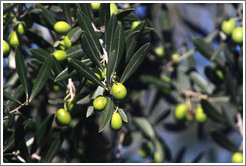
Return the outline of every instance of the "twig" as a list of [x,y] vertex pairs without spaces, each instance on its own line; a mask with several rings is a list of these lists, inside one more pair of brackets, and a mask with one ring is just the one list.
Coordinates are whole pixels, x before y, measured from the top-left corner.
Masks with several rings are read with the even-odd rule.
[[9,112],[9,114],[13,114],[15,112],[19,111],[19,109],[26,105],[27,105],[28,102],[26,100],[26,102],[20,105],[20,106]]
[[237,113],[237,125],[239,129],[239,131],[242,137],[243,137],[243,126],[242,119],[240,113]]
[[123,141],[125,136],[125,132],[121,132],[119,140],[119,142],[116,153],[116,158],[117,160],[120,156],[120,151],[122,148]]

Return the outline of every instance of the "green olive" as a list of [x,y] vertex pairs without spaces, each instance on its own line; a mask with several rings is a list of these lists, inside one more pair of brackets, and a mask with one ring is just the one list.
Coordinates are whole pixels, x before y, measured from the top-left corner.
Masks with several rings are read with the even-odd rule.
[[233,30],[232,34],[232,38],[235,43],[242,44],[243,42],[243,28],[241,27],[237,27]]
[[93,101],[93,105],[96,110],[100,110],[99,111],[104,109],[106,105],[107,101],[107,100],[104,96],[100,96],[98,97]]
[[93,10],[98,11],[100,8],[100,4],[102,3],[91,3],[91,6]]
[[57,59],[56,60],[61,62],[65,60],[66,60],[67,56],[66,58],[66,52],[62,50],[55,50],[57,51],[53,52],[53,56]]
[[53,85],[53,90],[57,92],[60,90],[60,86],[58,85]]
[[[100,81],[102,79],[100,71],[96,69],[93,69],[94,73],[98,78]],[[94,81],[88,80],[87,79],[87,84],[91,87],[96,87],[96,83],[92,82]]]
[[10,47],[8,43],[4,40],[3,41],[3,57],[5,58],[9,56],[10,51]]
[[114,83],[112,87],[112,93],[114,97],[115,98],[119,100],[124,99],[126,97],[127,93],[127,91],[124,85],[120,83]]
[[111,121],[111,125],[112,129],[116,130],[116,131],[120,129],[121,129],[122,125],[122,120],[120,115],[118,114],[120,113],[113,113]]
[[116,15],[118,12],[118,7],[113,3],[111,3],[110,6],[110,15],[114,15],[112,14]]
[[154,51],[158,57],[163,57],[165,53],[164,47],[163,46],[159,46],[155,48]]
[[185,104],[179,104],[175,109],[174,114],[175,118],[177,119],[175,120],[181,121],[185,119],[187,115],[188,111],[188,106]]
[[151,142],[145,142],[141,145],[141,149],[139,151],[139,155],[143,158],[148,158],[146,157],[150,156],[151,152],[153,147]]
[[224,21],[223,22],[221,26],[222,31],[226,34],[229,35],[230,35],[235,28],[236,27],[236,23],[235,19],[232,18],[227,21],[226,20]]
[[232,157],[232,159],[231,159],[233,163],[243,163],[243,154],[239,152],[235,152]]
[[8,38],[10,46],[13,47],[19,47],[20,45],[19,37],[18,36],[16,31],[13,31],[9,36]]
[[67,33],[70,29],[70,25],[67,23],[63,21],[61,21],[57,22],[54,26],[54,29],[58,34],[63,35],[67,34]]
[[23,22],[22,22],[18,24],[17,27],[17,31],[20,36],[24,35],[25,33],[26,24]]
[[204,112],[201,106],[198,106],[195,112],[195,118],[198,123],[205,123],[207,119],[207,116]]
[[172,58],[171,56],[172,60],[176,63],[179,63],[180,61],[180,55],[177,53],[172,54]]
[[64,109],[62,108],[58,110],[56,114],[56,121],[57,125],[61,126],[65,126],[69,125],[71,121],[71,117],[69,113],[70,112],[68,112]]

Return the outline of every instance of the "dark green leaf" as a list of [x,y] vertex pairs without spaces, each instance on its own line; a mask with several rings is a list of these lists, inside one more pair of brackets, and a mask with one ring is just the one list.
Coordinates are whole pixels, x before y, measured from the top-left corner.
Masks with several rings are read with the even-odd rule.
[[80,3],[76,4],[76,5],[80,11],[84,12],[87,17],[91,19],[92,15],[92,11],[91,4],[89,3]]
[[63,9],[63,12],[65,16],[66,20],[70,26],[71,24],[72,26],[71,16],[71,12],[70,5],[72,4],[66,3],[62,3],[60,4],[62,9]]
[[47,133],[52,129],[52,123],[55,116],[55,114],[53,114],[49,116],[40,124],[40,126],[37,130],[35,134],[38,146],[39,145],[40,145],[45,137],[46,137]]
[[125,31],[124,30],[126,37],[127,40],[135,31],[140,32],[138,36],[137,35],[137,39],[141,36],[145,27],[145,22],[142,22],[139,24],[133,29],[132,28]]
[[40,48],[41,49],[30,49],[30,51],[33,55],[35,57],[41,61],[43,61],[41,62],[45,61],[45,59],[51,54],[49,52],[45,50]]
[[121,21],[129,21],[130,22],[134,21],[138,21],[141,20],[137,17],[139,16],[137,16],[133,13],[131,13],[127,15],[122,18]]
[[66,50],[67,56],[67,57],[74,58],[81,58],[84,53],[84,50],[83,52],[82,48],[80,44],[73,46],[70,48]]
[[50,55],[50,56],[46,58],[46,59],[42,65],[39,71],[35,82],[33,87],[32,92],[30,96],[29,102],[31,102],[34,98],[42,89],[46,83],[49,77],[51,72],[51,67],[52,69],[54,59],[53,55]]
[[28,86],[27,75],[27,71],[23,56],[22,56],[20,51],[17,47],[15,50],[15,54],[16,70],[18,75],[23,88],[25,93],[27,97],[28,100]]
[[97,37],[95,38],[91,38],[89,34],[87,32],[84,32],[83,36],[82,34],[82,45],[84,50],[86,54],[91,60],[94,64],[98,66],[102,69],[103,69],[102,65],[100,61],[101,54],[100,51],[100,46],[96,43],[98,42]]
[[94,112],[94,107],[92,106],[90,106],[87,108],[86,117],[87,118],[93,115],[95,111]]
[[111,121],[112,115],[114,111],[114,104],[112,100],[110,99],[112,98],[106,97],[107,99],[107,103],[105,109],[103,110],[103,114],[100,120],[99,127],[99,133],[103,131],[104,129],[109,123]]
[[127,9],[123,9],[125,10],[118,11],[117,15],[116,15],[119,20],[121,20],[128,15],[133,11],[136,9],[133,8],[129,8]]
[[80,74],[84,77],[92,81],[98,85],[103,87],[106,88],[105,86],[98,78],[95,74],[86,64],[75,59],[71,59],[71,63],[72,65],[75,69]]
[[123,121],[127,123],[128,121],[127,115],[125,114],[124,110],[120,108],[119,110],[118,108],[118,113],[119,113]]
[[3,163],[9,163],[8,159],[4,157],[3,159]]
[[147,138],[154,140],[155,136],[155,132],[152,126],[146,118],[140,117],[135,117],[133,120],[136,125],[142,132]]
[[228,150],[232,152],[237,152],[238,150],[236,146],[236,145],[233,144],[224,134],[219,131],[214,131],[216,130],[212,131],[211,130],[210,134],[213,140],[219,145]]
[[111,82],[111,78],[113,77],[114,73],[116,70],[122,58],[125,48],[125,41],[124,30],[121,24],[119,24],[116,29],[114,35],[112,46],[112,50],[115,50],[115,55],[113,56],[109,56],[109,59],[107,69],[106,75],[108,82]]
[[87,104],[90,103],[91,99],[91,94],[90,94],[86,96],[76,102],[76,104],[81,105]]
[[43,11],[41,13],[43,17],[52,28],[56,22],[55,18],[50,13],[42,4],[36,3],[35,6]]
[[117,25],[117,20],[115,15],[113,14],[110,18],[110,19],[107,26],[105,34],[105,43],[107,52],[109,57],[110,57],[113,50],[112,48],[112,44],[114,36],[115,31],[118,24]]
[[80,27],[78,26],[69,31],[67,35],[69,39],[72,43],[75,43],[80,37],[82,33],[82,31]]
[[218,112],[218,111],[211,103],[206,100],[201,100],[201,104],[204,111],[208,116],[209,117],[214,121],[218,123],[222,123],[226,124],[227,123],[224,118],[222,114]]
[[5,14],[10,12],[17,4],[17,3],[10,4],[6,4],[6,2],[3,10],[3,15],[5,15]]
[[58,151],[59,153],[63,140],[62,138],[58,136],[59,137],[57,137],[54,139],[49,147],[48,151],[44,157],[45,158],[42,158],[41,162],[44,163],[50,163],[54,157],[57,153]]
[[121,77],[121,78],[120,82],[123,83],[136,71],[144,59],[148,52],[150,45],[150,43],[146,43],[148,44],[143,45],[133,56],[130,60],[123,73]]
[[110,19],[110,3],[101,3],[99,11],[99,19],[101,27],[103,24],[106,28],[107,27],[109,19]]
[[[13,93],[12,97],[18,100],[21,98],[24,93],[22,85],[19,85],[15,90],[14,95]],[[10,101],[10,100],[6,102],[6,106],[7,106],[9,110],[10,108],[10,110],[14,108],[18,105],[15,101]]]
[[7,98],[5,99],[13,101],[20,104],[21,104],[20,101],[19,101],[15,98],[13,97],[4,90],[3,89],[3,94],[4,98]]
[[137,41],[140,35],[140,31],[138,30],[139,31],[135,31],[129,35],[126,39],[126,55],[125,64],[127,64],[131,58],[135,51],[137,43]]

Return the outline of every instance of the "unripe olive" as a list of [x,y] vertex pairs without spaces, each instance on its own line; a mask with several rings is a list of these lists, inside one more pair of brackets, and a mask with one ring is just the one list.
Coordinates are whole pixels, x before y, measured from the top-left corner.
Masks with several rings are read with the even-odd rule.
[[163,46],[159,46],[155,48],[154,51],[155,52],[157,56],[162,57],[164,56],[165,52],[164,47]]
[[102,3],[91,3],[91,6],[93,10],[98,11],[100,8],[100,4]]
[[53,56],[57,59],[56,60],[61,62],[62,61],[66,60],[66,52],[62,50],[55,50],[57,51],[53,52]]
[[3,41],[3,57],[5,58],[9,56],[10,48],[9,44],[4,40]]
[[223,22],[221,26],[222,31],[226,34],[229,35],[230,35],[235,28],[236,27],[236,23],[235,19],[232,18],[227,21],[226,20],[224,21]]
[[145,142],[141,145],[141,149],[139,150],[139,154],[142,158],[146,158],[146,157],[150,156],[151,152],[151,151],[153,147],[151,142]]
[[188,106],[185,104],[179,104],[175,109],[174,113],[175,119],[180,121],[185,119],[187,115],[188,111]]
[[216,73],[218,77],[222,80],[224,79],[224,76],[222,71],[220,70],[216,70]]
[[133,21],[131,27],[131,29],[133,29],[138,26],[141,22],[142,21]]
[[203,110],[201,106],[198,106],[195,112],[195,118],[198,123],[205,123],[207,119],[207,115],[203,112]]
[[106,105],[107,101],[107,100],[104,96],[101,96],[97,97],[95,100],[94,98],[93,105],[96,110],[100,110],[99,111],[104,109]]
[[57,125],[61,126],[65,126],[69,125],[71,121],[71,117],[69,113],[70,112],[66,112],[68,111],[66,110],[62,108],[58,110],[56,114],[56,121]]
[[122,120],[120,115],[118,114],[120,113],[113,113],[111,121],[111,125],[112,129],[117,130],[121,129],[122,125]]
[[26,24],[23,22],[22,22],[18,24],[17,27],[17,31],[20,36],[24,35],[25,31]]
[[64,40],[64,42],[66,49],[70,48],[72,45],[72,43],[68,37],[67,35]]
[[60,86],[58,85],[53,85],[53,90],[57,92],[60,90]]
[[124,99],[126,97],[127,93],[127,91],[124,85],[120,83],[114,83],[112,87],[112,94],[114,97],[115,98],[119,100]]
[[231,159],[233,163],[243,163],[243,154],[239,152],[235,152],[232,157],[232,159]]
[[20,43],[18,36],[16,31],[13,31],[9,36],[8,38],[10,46],[15,47],[19,47]]
[[243,28],[241,27],[237,27],[233,30],[232,34],[232,38],[235,43],[242,44],[243,42]]
[[179,63],[180,61],[180,55],[177,53],[172,54],[172,58],[171,56],[172,60],[176,63]]
[[111,3],[110,6],[110,15],[114,14],[115,16],[118,12],[118,7],[113,3]]
[[59,34],[63,35],[67,34],[67,33],[70,29],[70,25],[67,23],[63,21],[61,21],[57,22],[54,26],[54,30]]

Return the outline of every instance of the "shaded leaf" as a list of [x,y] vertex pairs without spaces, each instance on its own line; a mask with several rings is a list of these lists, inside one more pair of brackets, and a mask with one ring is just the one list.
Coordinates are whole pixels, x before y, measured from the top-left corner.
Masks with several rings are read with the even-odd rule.
[[59,137],[57,137],[54,139],[49,147],[48,151],[44,157],[42,158],[41,162],[44,163],[50,163],[54,157],[57,153],[58,151],[59,153],[63,140],[63,138],[62,138],[58,136]]
[[27,70],[24,60],[23,56],[22,56],[20,51],[17,47],[15,50],[15,54],[16,70],[18,75],[23,88],[27,98],[28,100],[28,87],[27,74]]
[[36,80],[32,89],[32,90],[29,101],[30,103],[34,98],[42,89],[46,83],[50,75],[52,66],[53,64],[53,60],[54,60],[52,55],[50,55],[50,56],[46,58],[46,59],[42,65],[38,73]]
[[[24,93],[22,85],[20,85],[16,88],[15,89],[14,94],[11,96],[17,100],[19,100],[22,96]],[[8,108],[10,110],[14,108],[18,105],[15,101],[10,101],[10,100],[6,102],[6,105]]]
[[99,15],[99,19],[101,27],[103,25],[107,28],[108,28],[107,25],[110,18],[110,3],[102,3],[100,4]]
[[165,158],[165,151],[164,147],[161,142],[157,139],[154,139],[155,151],[154,155],[154,159],[156,163],[160,163],[164,162]]
[[67,22],[70,26],[72,24],[71,17],[71,12],[70,8],[71,6],[70,5],[72,4],[66,3],[60,3],[60,5],[63,10],[63,12],[65,16]]
[[95,74],[86,64],[75,59],[71,59],[71,63],[72,65],[75,69],[80,74],[84,77],[92,81],[98,85],[103,87],[106,88],[105,86],[98,78]]
[[143,45],[133,56],[130,60],[125,69],[121,77],[120,82],[123,83],[136,71],[144,59],[148,52],[150,45],[150,43],[146,43],[148,44]]
[[36,3],[35,6],[43,11],[41,13],[43,17],[52,28],[56,22],[55,18],[50,13],[42,4]]
[[73,46],[66,50],[66,54],[68,54],[65,56],[72,58],[81,58],[83,56],[84,52],[80,44]]
[[120,24],[119,24],[116,29],[114,35],[112,46],[112,50],[116,51],[114,57],[113,55],[109,56],[109,59],[107,69],[106,75],[108,82],[111,82],[111,78],[113,77],[114,73],[116,70],[122,58],[125,48],[124,30],[122,25]]
[[140,78],[143,83],[154,85],[156,87],[161,90],[166,89],[170,89],[171,87],[171,85],[170,84],[155,76],[149,75],[141,75]]
[[10,100],[20,104],[20,100],[19,102],[16,98],[13,97],[8,93],[4,90],[3,91],[3,97],[7,99],[8,100]]
[[126,39],[126,53],[125,64],[127,64],[131,58],[135,51],[137,43],[137,39],[138,39],[140,35],[140,31],[134,31],[133,33],[129,35]]
[[45,61],[46,58],[50,55],[49,52],[43,49],[39,48],[40,49],[29,49],[30,51],[33,55],[35,57],[41,61],[43,61],[41,62]]
[[218,123],[222,123],[226,124],[227,123],[224,118],[222,114],[218,112],[218,111],[211,103],[206,100],[201,100],[201,104],[204,111],[208,116],[209,117],[214,121]]
[[138,16],[131,12],[131,13],[127,15],[120,19],[123,21],[131,21],[129,22],[135,21],[139,21],[140,19],[139,20]]
[[219,145],[228,150],[232,152],[237,152],[238,150],[236,146],[236,145],[233,144],[224,134],[219,131],[214,131],[216,130],[212,131],[211,130],[210,134],[213,140]]
[[117,15],[116,15],[119,20],[123,19],[125,17],[131,13],[131,12],[135,10],[134,8],[129,8],[127,9],[123,9],[125,10],[118,11]]
[[125,114],[124,110],[120,108],[119,110],[118,108],[118,113],[119,113],[123,121],[127,123],[128,121],[127,115]]
[[87,17],[91,19],[92,15],[92,11],[91,4],[89,3],[77,3],[76,5],[80,11],[80,12],[84,12]]
[[110,19],[107,26],[105,34],[105,43],[107,52],[109,57],[111,56],[113,49],[112,50],[113,46],[112,44],[113,40],[115,31],[118,24],[117,21],[116,16],[113,14],[110,18]]
[[76,104],[82,105],[90,103],[91,99],[91,94],[88,94],[88,95],[81,99],[76,102]]
[[140,117],[135,117],[133,120],[133,121],[136,125],[142,132],[146,137],[153,140],[155,137],[155,132],[152,126],[146,118]]
[[111,121],[112,115],[114,111],[114,104],[112,100],[110,99],[112,98],[106,97],[107,99],[107,103],[105,109],[103,110],[103,114],[100,120],[99,127],[98,133],[99,131],[99,133],[102,132],[109,123]]

